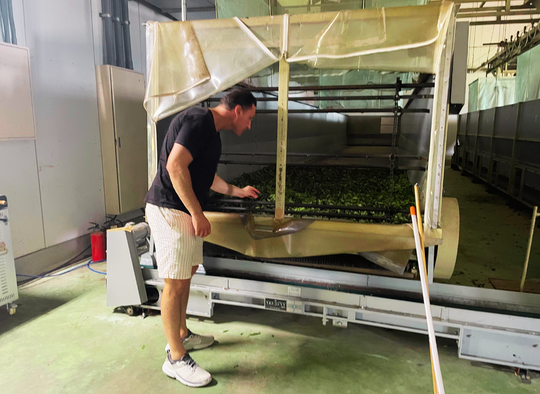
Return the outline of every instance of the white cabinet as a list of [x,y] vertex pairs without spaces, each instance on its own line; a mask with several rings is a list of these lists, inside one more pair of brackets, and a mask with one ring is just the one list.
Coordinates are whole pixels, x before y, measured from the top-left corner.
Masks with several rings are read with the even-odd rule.
[[143,107],[144,91],[144,76],[131,70],[105,65],[96,66],[101,143],[105,197],[106,213],[114,215],[125,213],[144,207],[144,198],[148,189],[147,178],[147,156],[146,113]]

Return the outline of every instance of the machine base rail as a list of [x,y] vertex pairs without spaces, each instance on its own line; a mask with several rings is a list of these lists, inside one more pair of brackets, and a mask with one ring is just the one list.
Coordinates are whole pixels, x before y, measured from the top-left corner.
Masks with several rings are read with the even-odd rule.
[[[292,313],[321,318],[324,325],[330,323],[336,326],[347,327],[348,323],[361,324],[422,334],[427,334],[427,327],[422,303],[299,286],[206,275],[195,275],[192,281],[188,313],[192,315],[212,317],[215,304],[230,305]],[[457,340],[458,357],[469,360],[534,370],[540,370],[540,319],[476,311],[432,305],[436,336]],[[157,289],[160,297],[154,304],[141,306],[145,308],[158,309],[164,282],[158,278],[156,270],[144,269],[145,287]]]

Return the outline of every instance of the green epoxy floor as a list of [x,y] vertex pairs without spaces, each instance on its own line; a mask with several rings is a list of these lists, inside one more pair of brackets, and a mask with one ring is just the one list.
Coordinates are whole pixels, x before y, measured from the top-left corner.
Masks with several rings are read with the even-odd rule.
[[[509,204],[510,199],[501,193],[488,193],[486,185],[482,183],[474,183],[472,177],[462,176],[460,172],[448,168],[445,173],[444,196],[457,198],[460,206],[460,240],[457,260],[453,276],[448,280],[440,280],[440,282],[469,286],[492,288],[490,278],[520,281],[522,275],[532,216],[532,209],[528,209],[519,204]],[[532,246],[527,277],[527,281],[540,283],[540,229],[536,228]]]
[[[1,394],[24,393],[166,393],[198,390],[213,393],[431,393],[431,373],[427,336],[351,324],[347,329],[321,325],[321,319],[268,311],[255,310],[217,305],[212,319],[190,319],[188,325],[193,331],[213,334],[219,342],[211,348],[192,352],[194,359],[209,370],[215,376],[212,385],[202,389],[190,389],[167,377],[161,372],[165,343],[160,316],[130,317],[105,306],[105,278],[84,268],[57,278],[41,280],[20,289],[19,309],[15,315],[9,316],[4,308],[0,311],[0,390]],[[473,366],[468,361],[458,359],[456,341],[439,339],[440,359],[447,393],[540,393],[540,380],[534,379],[531,385],[522,385],[511,370],[496,370]]]
[[[211,348],[192,352],[193,358],[213,374],[214,380],[210,387],[191,390],[161,373],[165,342],[160,315],[154,315],[143,319],[118,313],[106,307],[105,277],[83,268],[60,277],[40,280],[20,288],[19,308],[14,316],[9,316],[4,308],[0,309],[0,394],[25,393],[169,393],[198,391],[212,393],[432,393],[428,342],[426,336],[365,326],[351,325],[345,329],[322,325],[321,319],[274,312],[217,305],[212,319],[190,319],[188,325],[193,331],[215,335],[218,343]],[[512,210],[505,206],[503,197],[485,193],[484,186],[471,183],[470,179],[448,170],[445,186],[447,195],[460,198],[462,217],[462,238],[455,277],[448,282],[484,286],[489,277],[519,279],[529,217],[527,212]],[[522,384],[511,369],[471,365],[470,361],[458,359],[456,341],[438,338],[443,377],[447,393],[540,393],[540,379],[533,379],[530,385]],[[540,249],[538,234],[531,264],[531,280],[540,277],[537,253]],[[95,268],[105,270],[105,264],[98,264]]]

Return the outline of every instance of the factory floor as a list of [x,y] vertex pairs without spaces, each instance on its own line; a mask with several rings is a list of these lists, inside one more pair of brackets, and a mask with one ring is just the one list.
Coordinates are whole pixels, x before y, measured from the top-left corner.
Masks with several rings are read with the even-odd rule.
[[[209,387],[197,390],[212,393],[431,393],[432,380],[427,336],[371,327],[351,325],[347,329],[322,325],[320,319],[276,312],[217,305],[212,319],[189,319],[188,326],[196,332],[214,335],[218,343],[208,349],[192,352],[193,358],[213,374],[214,380]],[[125,315],[105,306],[105,277],[94,273],[85,267],[60,277],[37,281],[20,289],[19,307],[15,315],[9,316],[3,307],[0,311],[0,389],[1,394],[37,393],[164,393],[193,391],[161,373],[161,366],[165,357],[161,318],[157,314],[144,319]],[[540,393],[540,379],[533,379],[530,385],[523,384],[511,369],[474,366],[468,361],[458,359],[455,341],[440,338],[438,342],[446,393]],[[106,270],[105,264],[96,264],[95,269]]]
[[[461,175],[461,172],[447,168],[445,172],[444,196],[457,198],[460,206],[460,239],[457,260],[453,276],[448,280],[437,280],[438,282],[479,287],[494,288],[491,280],[498,279],[507,281],[501,285],[518,286],[522,275],[530,229],[532,214],[532,210],[517,203],[511,203],[508,197],[499,192],[489,192],[485,183],[478,183],[470,177]],[[527,290],[540,292],[540,229],[537,228],[533,240],[527,276]]]
[[[190,318],[187,325],[195,332],[215,335],[217,342],[212,348],[191,352],[194,359],[211,372],[214,378],[210,387],[191,390],[161,373],[165,342],[159,313],[143,319],[116,312],[106,306],[105,277],[84,267],[59,277],[38,280],[21,287],[17,313],[11,317],[4,308],[0,308],[0,390],[2,394],[37,393],[165,393],[198,391],[212,393],[431,393],[432,384],[427,336],[352,324],[347,329],[322,325],[321,319],[276,312],[217,305],[211,319]],[[445,181],[446,196],[458,197],[461,208],[461,242],[455,276],[447,282],[473,286],[488,286],[489,278],[520,279],[529,223],[529,212],[515,211],[506,206],[504,196],[486,193],[485,187],[449,169]],[[476,365],[457,357],[456,341],[439,338],[438,343],[446,393],[540,393],[540,378],[535,374],[530,384],[523,384],[511,368]],[[538,279],[540,275],[538,233],[533,250],[529,277]],[[94,269],[106,270],[106,264],[95,264]]]

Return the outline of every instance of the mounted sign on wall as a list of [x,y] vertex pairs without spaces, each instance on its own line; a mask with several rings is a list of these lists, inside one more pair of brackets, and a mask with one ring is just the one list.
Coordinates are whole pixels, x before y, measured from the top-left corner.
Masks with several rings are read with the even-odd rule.
[[30,57],[28,48],[7,44],[0,43],[0,140],[27,139],[31,139],[35,138],[35,129],[34,112],[32,99],[30,65]]

